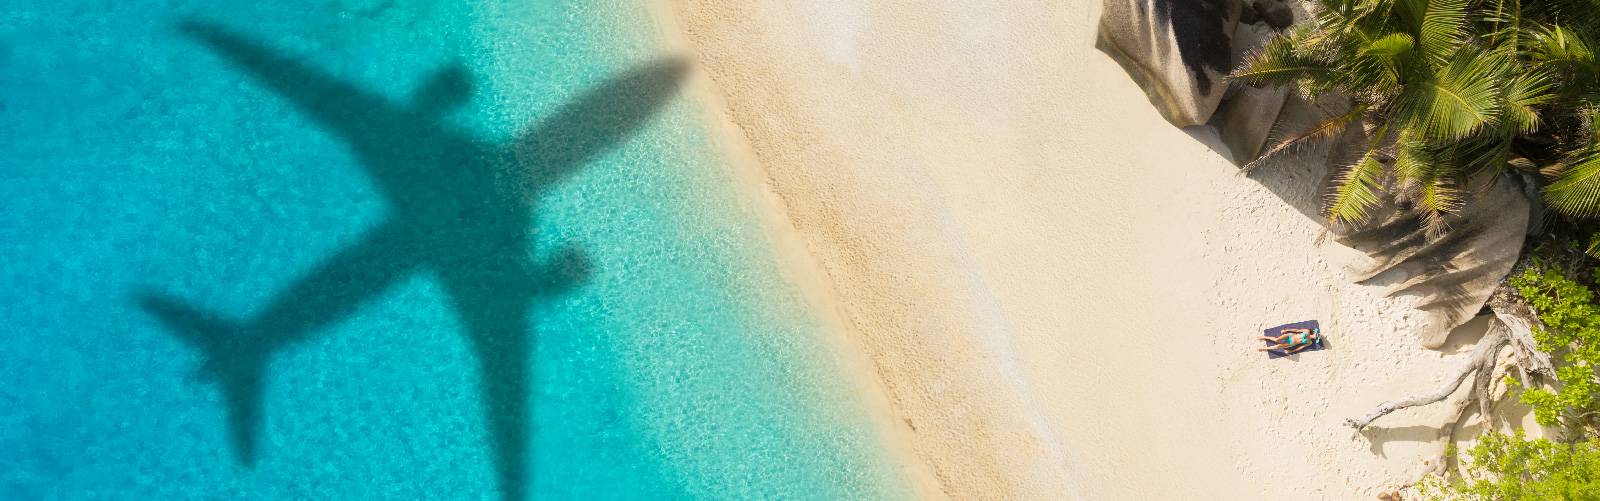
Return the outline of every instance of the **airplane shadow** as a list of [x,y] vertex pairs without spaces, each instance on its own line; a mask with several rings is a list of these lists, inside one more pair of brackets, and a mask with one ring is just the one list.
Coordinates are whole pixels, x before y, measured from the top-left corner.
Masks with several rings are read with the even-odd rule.
[[674,96],[687,65],[677,60],[658,60],[615,77],[570,102],[508,144],[482,140],[444,120],[449,112],[468,102],[474,87],[470,72],[459,62],[437,69],[406,102],[395,102],[351,85],[322,70],[212,24],[186,20],[179,31],[199,41],[290,103],[324,130],[344,139],[389,205],[391,216],[351,245],[302,274],[249,319],[232,319],[150,289],[133,293],[140,306],[202,354],[199,376],[220,385],[224,395],[231,445],[239,462],[252,466],[260,453],[258,443],[264,418],[262,396],[271,356],[314,337],[415,273],[431,272],[440,282],[467,335],[478,366],[499,491],[504,500],[528,498],[533,319],[528,314],[534,300],[568,291],[590,278],[589,262],[581,250],[566,246],[550,263],[534,263],[531,257],[535,202],[553,185],[640,129]]

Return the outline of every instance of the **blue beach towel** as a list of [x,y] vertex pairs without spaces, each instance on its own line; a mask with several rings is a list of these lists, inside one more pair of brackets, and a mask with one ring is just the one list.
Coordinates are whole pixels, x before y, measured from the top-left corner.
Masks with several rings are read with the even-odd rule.
[[[1271,337],[1275,337],[1281,335],[1283,330],[1288,329],[1317,329],[1321,331],[1317,320],[1313,320],[1282,325],[1264,330],[1264,335]],[[1299,351],[1295,354],[1322,350],[1326,348],[1326,333],[1320,333],[1321,341]],[[1287,350],[1280,349],[1276,350],[1266,350],[1269,359],[1275,359],[1288,356]],[[1262,342],[1269,346],[1277,344],[1272,342],[1263,340]]]

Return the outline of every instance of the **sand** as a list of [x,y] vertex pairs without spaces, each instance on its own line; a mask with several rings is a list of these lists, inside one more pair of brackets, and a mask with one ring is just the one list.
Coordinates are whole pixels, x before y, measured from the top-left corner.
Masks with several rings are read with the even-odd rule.
[[[859,355],[869,397],[881,399],[885,442],[906,457],[908,473],[930,499],[1369,499],[1408,480],[1438,449],[1434,440],[1448,412],[1442,404],[1394,413],[1357,438],[1340,423],[1387,399],[1431,389],[1468,355],[1482,321],[1461,328],[1440,351],[1420,349],[1410,332],[1423,320],[1410,297],[1382,298],[1383,286],[1349,284],[1346,268],[1361,263],[1360,254],[1317,239],[1323,228],[1312,214],[1311,191],[1321,172],[1310,164],[1240,175],[1210,129],[1170,127],[1117,65],[1093,47],[1099,2],[843,0],[663,0],[663,23],[703,67],[703,100],[757,167],[751,181],[767,192],[803,276],[839,310],[842,345]],[[1332,349],[1271,361],[1254,350],[1263,327],[1306,319],[1321,319]],[[1503,413],[1525,421],[1526,410],[1507,405]]]

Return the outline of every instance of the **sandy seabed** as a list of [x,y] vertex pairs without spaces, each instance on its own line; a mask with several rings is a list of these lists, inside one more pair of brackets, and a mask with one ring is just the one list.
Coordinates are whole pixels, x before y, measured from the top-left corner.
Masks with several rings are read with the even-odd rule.
[[[1164,122],[1131,79],[1108,57],[1093,48],[1100,3],[1009,0],[662,0],[658,7],[667,34],[702,65],[701,96],[752,164],[751,181],[768,193],[803,286],[837,308],[842,347],[859,357],[864,393],[883,417],[883,434],[927,499],[1369,499],[1408,480],[1439,450],[1435,439],[1450,410],[1438,405],[1396,412],[1355,438],[1341,422],[1391,398],[1433,389],[1465,358],[1484,327],[1478,320],[1457,331],[1441,351],[1421,349],[1409,331],[1424,319],[1410,308],[1415,297],[1383,298],[1384,286],[1349,284],[1347,269],[1365,258],[1317,237],[1323,232],[1311,200],[1321,169],[1303,165],[1241,174],[1209,128],[1177,129]],[[1305,319],[1321,319],[1331,349],[1274,361],[1255,351],[1262,328]],[[1526,410],[1504,405],[1509,419],[1526,420]],[[1468,419],[1460,435],[1471,435],[1482,420]]]

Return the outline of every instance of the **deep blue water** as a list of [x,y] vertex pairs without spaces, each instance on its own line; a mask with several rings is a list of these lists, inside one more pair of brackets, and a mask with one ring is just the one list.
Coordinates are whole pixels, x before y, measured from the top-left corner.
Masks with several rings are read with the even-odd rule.
[[776,261],[753,205],[742,200],[690,101],[673,88],[675,66],[662,58],[641,0],[400,1],[394,0],[176,1],[0,0],[0,499],[500,499],[899,499],[909,494],[807,306]]

